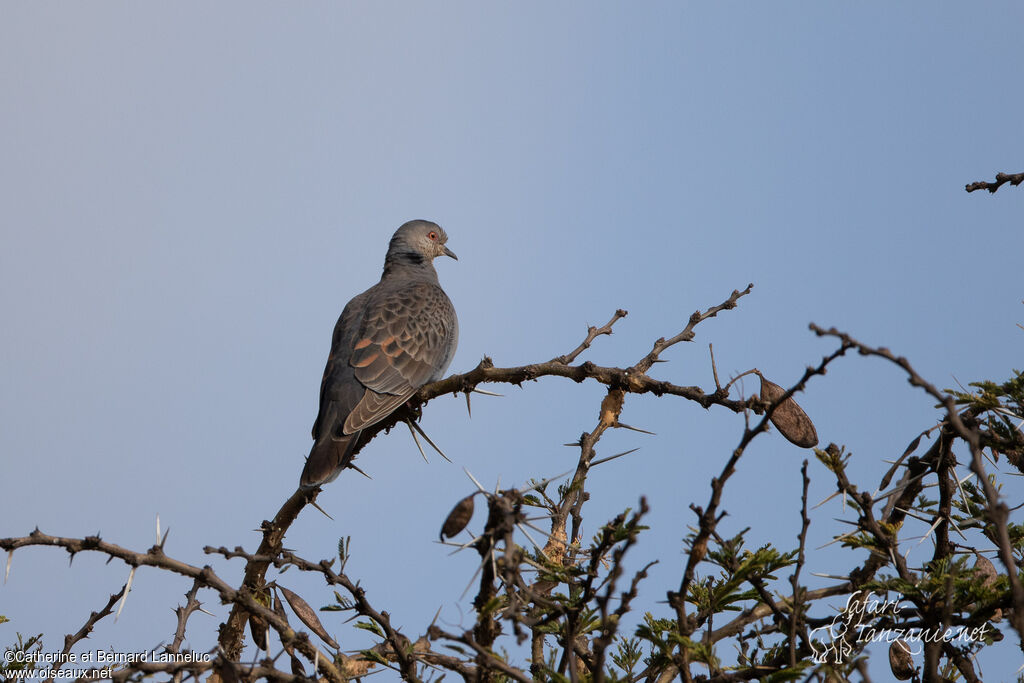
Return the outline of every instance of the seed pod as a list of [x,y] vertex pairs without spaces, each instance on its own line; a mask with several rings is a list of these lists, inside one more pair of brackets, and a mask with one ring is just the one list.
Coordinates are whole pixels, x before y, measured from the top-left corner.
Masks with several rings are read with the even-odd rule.
[[268,623],[264,617],[250,613],[248,621],[250,632],[257,647],[261,650],[267,651],[267,641]]
[[[982,581],[982,585],[986,586],[990,586],[996,582],[998,576],[998,572],[992,562],[986,557],[977,552],[974,567],[978,576]],[[1003,613],[1001,608],[996,608],[991,619],[994,623],[1002,620]]]
[[339,649],[339,645],[328,634],[318,618],[315,611],[309,606],[307,602],[298,595],[282,586],[278,585],[279,590],[281,591],[292,610],[306,626],[332,648]]
[[[288,620],[287,615],[283,607],[279,594],[276,591],[273,596],[273,611],[278,616],[287,624]],[[294,648],[291,644],[283,643],[284,648],[287,653],[294,658]]]
[[304,668],[302,663],[294,654],[290,654],[290,662],[291,670],[293,675],[305,678],[306,676]]
[[474,509],[474,493],[459,501],[446,518],[440,533],[440,539],[443,541],[445,537],[452,538],[466,528],[473,515]]
[[908,680],[912,678],[916,671],[910,651],[909,647],[903,639],[893,641],[889,649],[889,659],[891,671],[897,680]]
[[998,577],[998,573],[993,563],[988,558],[981,554],[977,554],[974,566],[978,577],[982,579],[982,584],[986,586],[992,585]]
[[240,683],[240,679],[234,665],[224,657],[218,656],[213,663],[213,667],[223,683]]
[[[793,444],[803,448],[811,448],[817,445],[818,441],[816,430],[811,420],[791,396],[775,408],[770,419],[782,435]],[[760,398],[764,401],[771,403],[776,401],[783,396],[786,392],[783,388],[761,376]]]

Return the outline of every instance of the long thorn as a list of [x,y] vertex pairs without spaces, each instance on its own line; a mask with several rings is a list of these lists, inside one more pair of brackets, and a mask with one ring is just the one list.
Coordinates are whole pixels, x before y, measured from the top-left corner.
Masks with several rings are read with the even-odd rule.
[[133,566],[130,571],[130,573],[124,589],[124,594],[119,607],[115,616],[115,621],[116,623],[124,607],[133,582],[135,573],[137,568]]
[[928,530],[923,536],[921,540],[918,544],[919,545],[929,538],[937,527],[943,520],[942,516],[938,516]]
[[524,494],[528,491],[533,490],[539,490],[548,484],[569,474],[572,471],[566,471],[553,477],[550,477],[540,482],[533,483],[529,486],[519,490],[519,493]]
[[310,501],[311,505],[325,516],[332,521],[334,521],[333,517],[332,517],[322,508],[314,501]]
[[482,485],[469,471],[469,470],[464,467],[463,470],[471,480],[476,485],[480,492],[487,493],[486,489]]
[[497,393],[484,390],[474,387],[471,391],[474,393],[479,393],[485,395],[497,397],[502,397],[505,395]]
[[429,627],[433,627],[436,623],[439,617],[442,610],[443,605],[438,607],[438,609]]
[[470,418],[471,418],[471,405],[470,398],[471,392],[467,391],[466,393],[465,391],[465,396],[467,408],[467,412]]
[[842,491],[837,491],[832,494],[811,508],[812,510],[818,508],[842,493]]
[[406,423],[410,431],[410,433],[424,461],[429,464],[429,461],[417,437],[416,433],[413,429],[413,422],[410,420],[406,420]]
[[368,479],[372,480],[373,478],[356,465],[350,462],[346,467],[353,469]]
[[532,537],[523,525],[517,523],[516,525],[519,529],[528,539],[534,546],[540,554],[550,561],[552,559],[546,555],[543,549]]
[[612,460],[632,453],[640,449],[638,447],[613,455],[603,458],[595,460],[590,463],[590,468],[595,466]]
[[621,422],[617,422],[614,426],[618,428],[623,428],[634,431],[650,435],[657,435],[654,432],[632,426]]
[[452,462],[445,454],[430,438],[416,422],[410,420],[409,423],[428,443],[432,447],[447,461]]
[[13,550],[9,550],[7,556],[6,566],[4,576],[4,584],[6,584],[9,574],[12,562],[13,556]]
[[876,496],[872,496],[872,505],[893,495],[902,491],[922,477],[928,472],[924,472],[910,479],[904,483],[895,487],[887,492]]
[[840,541],[844,540],[849,537],[859,532],[859,530],[853,530],[846,533],[833,539],[833,540],[816,548],[816,550],[819,550]]
[[931,521],[929,517],[917,514],[917,513],[911,510],[905,509],[898,506],[894,506],[894,509],[899,511],[920,521],[927,523]]
[[473,585],[477,577],[481,572],[485,563],[488,561],[485,557],[480,565],[479,565],[469,581],[466,587],[460,596],[459,600],[461,600],[465,597],[469,590]]
[[451,556],[473,545],[483,537],[481,536],[475,536],[470,541],[461,544],[450,541],[438,541],[438,543],[448,546],[453,546],[456,548],[448,555]]

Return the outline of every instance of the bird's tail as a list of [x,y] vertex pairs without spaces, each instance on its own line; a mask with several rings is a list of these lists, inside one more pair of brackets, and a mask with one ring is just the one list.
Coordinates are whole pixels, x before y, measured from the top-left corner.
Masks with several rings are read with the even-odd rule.
[[306,461],[300,480],[300,487],[307,490],[323,485],[332,481],[347,467],[351,459],[351,455],[361,431],[350,435],[345,435],[337,438],[327,435],[315,442]]

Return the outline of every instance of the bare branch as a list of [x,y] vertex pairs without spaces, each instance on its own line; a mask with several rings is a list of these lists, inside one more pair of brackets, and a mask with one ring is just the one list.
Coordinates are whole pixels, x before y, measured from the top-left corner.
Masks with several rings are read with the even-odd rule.
[[966,185],[965,190],[969,193],[978,190],[987,190],[991,193],[995,193],[1002,185],[1008,182],[1014,186],[1020,185],[1024,178],[1024,173],[1018,173],[1010,174],[999,172],[996,176],[996,182],[977,181]]

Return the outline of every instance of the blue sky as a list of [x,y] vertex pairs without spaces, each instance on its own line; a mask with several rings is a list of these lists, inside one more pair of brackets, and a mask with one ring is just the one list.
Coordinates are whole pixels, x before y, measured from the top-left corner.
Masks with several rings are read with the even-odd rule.
[[[451,371],[468,371],[486,353],[500,366],[539,361],[567,352],[619,307],[631,313],[584,357],[603,364],[630,366],[660,337],[677,333],[692,311],[716,304],[751,281],[756,289],[737,309],[699,327],[697,343],[672,349],[651,373],[677,383],[713,387],[706,344],[713,341],[720,375],[756,367],[786,386],[833,347],[806,330],[811,320],[894,349],[939,386],[1005,376],[1021,359],[1021,189],[967,195],[963,184],[1021,170],[1019,45],[1024,12],[1019,4],[896,6],[886,3],[585,3],[511,4],[319,3],[7,4],[0,27],[0,360],[0,535],[93,533],[140,550],[152,545],[156,515],[171,529],[168,553],[202,565],[202,545],[256,546],[255,528],[293,491],[306,453],[332,326],[345,301],[377,280],[389,236],[407,218],[441,222],[461,260],[437,265],[460,316],[461,340]],[[372,480],[343,475],[319,499],[337,521],[305,512],[287,538],[287,545],[312,560],[333,555],[338,536],[353,536],[352,573],[410,634],[419,633],[439,608],[447,625],[468,624],[470,598],[459,600],[475,562],[433,542],[450,505],[472,489],[462,466],[486,483],[512,484],[570,469],[576,454],[561,445],[594,426],[601,388],[552,379],[475,400],[471,420],[460,397],[430,403],[422,424],[455,462],[425,464],[402,430],[377,440],[359,458]],[[689,502],[705,503],[709,481],[740,437],[742,417],[677,401],[630,396],[622,419],[658,434],[614,433],[601,442],[603,455],[642,445],[639,453],[594,471],[587,533],[646,493],[653,527],[632,559],[661,559],[646,587],[649,610],[678,582]],[[891,458],[936,418],[930,401],[880,361],[850,357],[800,397],[823,439],[848,445],[863,485],[874,487]],[[128,568],[81,555],[70,570],[62,553],[34,548],[18,552],[0,598],[0,642],[42,631],[55,646],[126,580]],[[798,530],[800,452],[776,435],[758,440],[724,498],[734,531],[751,524],[751,541],[792,545]],[[172,608],[189,585],[141,569],[123,615],[100,624],[90,646],[129,651],[153,647],[173,633]],[[198,615],[189,623],[193,643],[208,643],[220,620]],[[811,463],[812,497],[819,501],[835,489],[822,468]],[[836,571],[860,556],[821,553],[814,571]],[[831,539],[833,509],[810,529],[814,547]],[[363,643],[340,623],[328,627],[345,643]],[[242,565],[218,563],[225,577],[236,581]],[[288,575],[309,596],[318,584]],[[986,673],[1009,675],[998,659]]]

